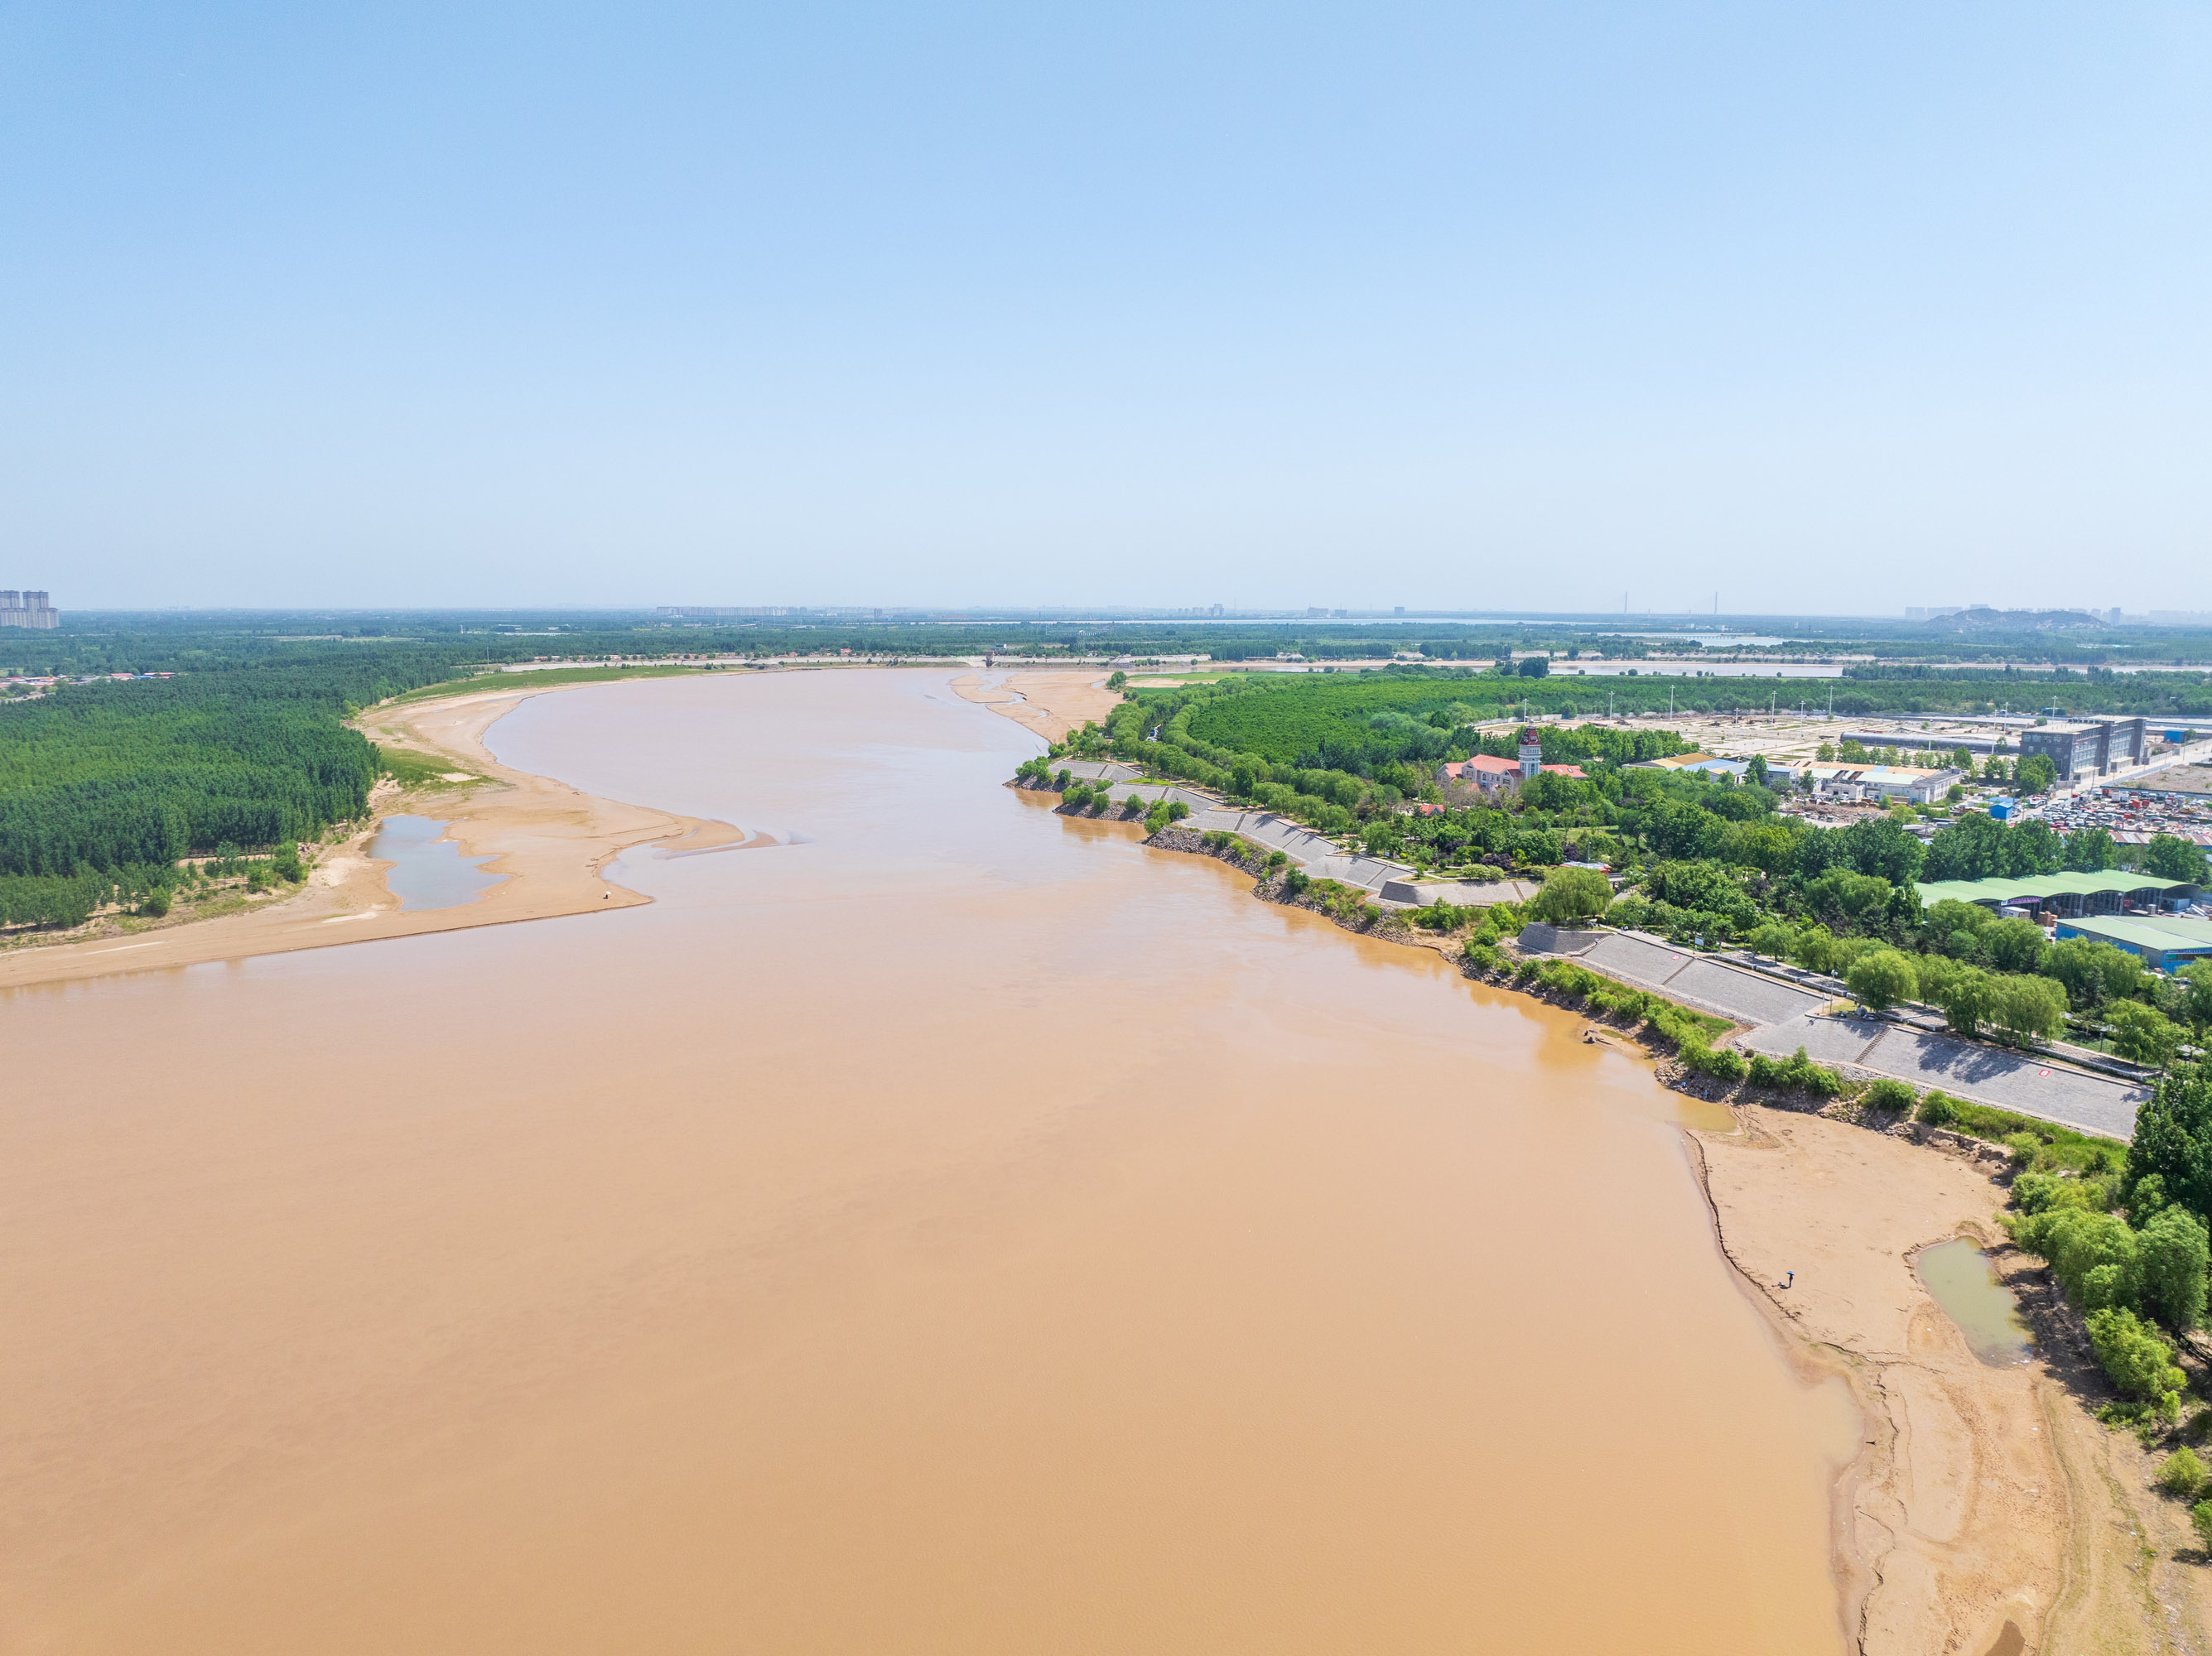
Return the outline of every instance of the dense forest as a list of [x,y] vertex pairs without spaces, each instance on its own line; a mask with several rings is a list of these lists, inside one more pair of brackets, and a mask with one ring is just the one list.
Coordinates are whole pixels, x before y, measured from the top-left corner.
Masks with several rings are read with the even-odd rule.
[[1379,716],[1388,713],[1445,728],[1527,713],[1572,719],[1632,713],[1759,713],[1802,702],[1825,709],[1849,717],[1996,711],[2001,701],[2020,709],[2055,694],[2070,712],[2132,711],[2212,720],[2212,686],[2192,674],[2075,676],[2060,686],[2024,674],[1899,677],[1842,681],[1763,680],[1740,677],[1621,676],[1577,680],[1568,668],[1539,676],[1439,667],[1395,667],[1357,675],[1317,674],[1238,680],[1196,707],[1188,732],[1201,743],[1281,761],[1324,762],[1320,755],[1374,754],[1389,744]]
[[240,666],[167,679],[63,686],[38,699],[0,704],[0,913],[9,924],[76,924],[102,903],[168,887],[179,858],[236,848],[271,848],[363,815],[379,767],[374,747],[342,722],[349,711],[453,670],[438,652],[401,651]]

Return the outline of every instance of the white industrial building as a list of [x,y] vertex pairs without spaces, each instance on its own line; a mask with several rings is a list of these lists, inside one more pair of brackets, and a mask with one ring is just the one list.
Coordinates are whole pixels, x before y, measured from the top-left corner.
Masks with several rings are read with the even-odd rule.
[[1788,776],[1794,785],[1802,787],[1808,778],[1815,797],[1846,800],[1901,799],[1914,804],[1929,804],[1942,798],[1951,786],[1963,781],[1961,772],[1949,768],[1934,769],[1884,765],[1813,762],[1771,766],[1773,774]]

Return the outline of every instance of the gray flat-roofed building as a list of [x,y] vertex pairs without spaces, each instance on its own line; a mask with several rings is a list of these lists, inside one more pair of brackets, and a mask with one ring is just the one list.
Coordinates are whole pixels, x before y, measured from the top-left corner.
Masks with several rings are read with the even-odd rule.
[[2060,921],[2056,929],[2059,940],[2079,937],[2107,943],[2137,955],[2147,966],[2172,974],[2197,961],[2212,957],[2212,923],[2182,916],[2160,915],[2139,919],[2112,916],[2094,916]]
[[1995,753],[2002,736],[1938,736],[1931,732],[1871,732],[1846,731],[1838,738],[1841,742],[1855,741],[1868,748],[1889,748],[1918,752],[1933,751],[1948,755],[1962,748],[1971,755],[1987,755]]
[[2118,766],[2142,763],[2148,755],[2147,722],[2142,716],[2127,719],[2057,722],[2023,731],[2019,737],[2021,757],[2040,755],[2051,760],[2059,782],[2072,781],[2083,774],[2105,775]]

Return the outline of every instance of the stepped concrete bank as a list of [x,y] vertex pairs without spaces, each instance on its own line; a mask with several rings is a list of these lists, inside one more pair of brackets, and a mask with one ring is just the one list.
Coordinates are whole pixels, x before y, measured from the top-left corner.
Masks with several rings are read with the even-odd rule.
[[1462,907],[1480,907],[1504,901],[1522,901],[1534,895],[1537,883],[1529,881],[1466,882],[1423,880],[1411,866],[1346,850],[1323,834],[1268,811],[1243,810],[1183,784],[1139,781],[1136,768],[1117,761],[1067,761],[1056,765],[1073,779],[1107,786],[1117,800],[1134,794],[1150,804],[1164,798],[1183,803],[1192,813],[1180,826],[1195,832],[1232,831],[1267,851],[1279,851],[1312,878],[1330,880],[1372,893],[1386,907],[1424,907],[1440,899]]
[[2051,1056],[2016,1052],[1881,1018],[1834,1014],[1826,1010],[1846,993],[1841,985],[1814,986],[1681,949],[1645,933],[1604,930],[1567,931],[1532,924],[1520,937],[1522,952],[1571,958],[1581,966],[1748,1026],[1736,1043],[1748,1052],[1786,1058],[1802,1046],[1817,1062],[1894,1079],[2094,1134],[2125,1140],[2131,1137],[2136,1110],[2150,1095],[2148,1087],[2083,1069]]

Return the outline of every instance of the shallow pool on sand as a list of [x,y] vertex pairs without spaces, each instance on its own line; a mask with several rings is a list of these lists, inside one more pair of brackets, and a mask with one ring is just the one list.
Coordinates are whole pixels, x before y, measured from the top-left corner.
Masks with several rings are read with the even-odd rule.
[[1577,1019],[1244,895],[1248,880],[998,786],[1033,740],[922,672],[655,680],[537,697],[490,733],[501,759],[604,793],[810,840],[730,855],[627,861],[652,907],[13,992],[0,999],[12,1083],[0,1096],[0,1648],[83,1653],[1577,1653],[1823,1652],[1843,1645],[1826,1544],[1832,1474],[1856,1437],[1827,1392],[1800,1383],[1720,1258],[1664,1093],[1633,1054],[1579,1042]]
[[386,882],[404,910],[438,910],[469,902],[505,877],[483,871],[483,865],[493,860],[489,856],[464,857],[457,842],[441,837],[449,824],[442,820],[400,813],[384,818],[368,847],[369,857],[391,862]]
[[1922,1249],[1914,1259],[1915,1268],[1930,1294],[1962,1332],[1977,1357],[1993,1367],[2009,1367],[2027,1363],[2033,1356],[2033,1339],[2011,1291],[2002,1284],[1987,1256],[1972,1240],[1962,1238]]

